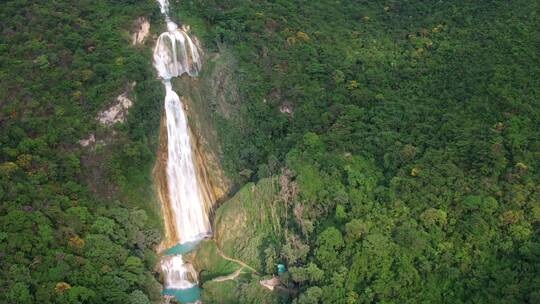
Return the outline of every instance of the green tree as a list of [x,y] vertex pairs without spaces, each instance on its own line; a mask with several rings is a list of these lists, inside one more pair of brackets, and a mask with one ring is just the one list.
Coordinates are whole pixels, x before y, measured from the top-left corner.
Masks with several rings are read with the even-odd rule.
[[315,286],[309,288],[299,296],[298,300],[294,303],[301,304],[305,304],[320,303],[320,300],[322,296],[323,291],[319,287]]
[[320,265],[322,265],[323,269],[332,269],[338,267],[342,261],[339,257],[340,253],[340,249],[342,249],[344,245],[344,241],[342,235],[340,231],[334,227],[329,227],[320,234],[318,235],[316,244],[315,255]]
[[139,290],[134,290],[129,296],[129,303],[136,304],[149,304],[151,303],[147,296],[141,291]]

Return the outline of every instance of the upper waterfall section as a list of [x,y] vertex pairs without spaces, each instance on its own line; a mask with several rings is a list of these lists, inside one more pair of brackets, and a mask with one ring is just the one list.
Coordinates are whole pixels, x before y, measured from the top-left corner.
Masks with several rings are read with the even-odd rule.
[[162,13],[164,14],[167,25],[167,32],[162,33],[159,37],[154,50],[154,65],[162,79],[168,80],[186,73],[191,76],[197,76],[201,68],[200,52],[197,46],[188,35],[189,27],[183,26],[181,28],[169,18],[169,5],[168,0],[158,0]]

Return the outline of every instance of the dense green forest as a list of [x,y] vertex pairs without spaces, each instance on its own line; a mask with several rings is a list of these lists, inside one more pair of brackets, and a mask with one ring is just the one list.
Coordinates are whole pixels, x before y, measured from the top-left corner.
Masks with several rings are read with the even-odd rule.
[[[227,52],[234,57],[233,73],[240,97],[237,113],[227,120],[213,108],[215,128],[219,137],[223,167],[236,185],[274,178],[281,184],[283,226],[278,236],[261,240],[259,251],[265,274],[275,273],[275,263],[284,262],[289,272],[280,276],[292,296],[275,300],[300,303],[540,303],[540,4],[536,1],[489,1],[245,0],[171,0],[176,20],[189,22],[208,53]],[[162,237],[161,224],[152,193],[150,171],[154,160],[163,93],[151,63],[151,41],[140,47],[131,46],[129,31],[135,17],[148,16],[154,26],[164,28],[155,1],[114,0],[49,1],[7,0],[0,6],[0,303],[151,303],[160,301],[154,249]],[[137,81],[133,94],[136,101],[125,122],[109,129],[97,124],[96,115],[131,81]],[[93,133],[109,140],[91,150],[80,147],[78,141]],[[243,303],[271,303],[251,296],[247,287],[240,298]]]
[[[152,1],[46,1],[2,1],[0,15],[0,303],[147,303],[160,300],[160,287],[152,272],[157,261],[153,251],[161,236],[159,221],[149,201],[151,183],[150,174],[161,108],[162,93],[153,73],[150,51],[131,47],[129,33],[133,20],[139,15],[160,14]],[[134,94],[137,102],[130,111],[128,122],[116,127],[114,139],[90,151],[81,148],[77,141],[93,133],[102,138],[110,137],[111,130],[98,126],[95,118],[98,111],[103,109],[119,94],[128,81],[137,81]],[[96,191],[91,191],[91,184],[100,182]],[[110,185],[110,192],[100,185]],[[99,172],[99,176],[92,176],[92,171]]]
[[195,1],[182,1],[181,15],[187,20],[201,20],[199,34],[204,36],[208,48],[229,49],[238,61],[235,71],[242,99],[237,122],[216,117],[224,151],[224,166],[239,180],[256,180],[272,175],[287,176],[289,187],[299,193],[287,203],[286,231],[281,238],[269,240],[261,252],[266,261],[282,260],[289,266],[289,286],[300,291],[294,303],[540,303],[540,265],[540,136],[537,130],[540,122],[540,3],[532,1]]

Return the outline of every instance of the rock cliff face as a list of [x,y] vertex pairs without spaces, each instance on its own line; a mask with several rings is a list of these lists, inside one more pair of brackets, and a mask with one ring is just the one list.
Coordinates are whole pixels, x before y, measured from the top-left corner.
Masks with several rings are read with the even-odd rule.
[[[218,140],[212,124],[211,109],[212,99],[228,91],[209,90],[209,83],[216,77],[212,71],[201,73],[199,78],[182,77],[174,82],[185,108],[189,121],[191,143],[198,182],[206,211],[212,216],[214,205],[224,200],[230,191],[232,184],[225,176],[221,168],[219,155],[220,149]],[[169,198],[166,177],[167,153],[167,132],[165,115],[162,115],[156,164],[154,170],[154,175],[157,191],[161,201],[166,239],[161,245],[160,250],[173,246],[179,242],[176,236],[178,235],[175,227]]]
[[[223,199],[228,192],[227,184],[220,183],[224,178],[218,163],[210,163],[209,158],[214,157],[212,153],[205,151],[199,140],[192,136],[194,153],[196,165],[196,170],[198,182],[200,186],[205,209],[210,213],[213,208],[215,203]],[[166,177],[167,151],[167,134],[165,120],[163,115],[160,131],[160,136],[156,164],[154,170],[154,176],[158,194],[162,203],[162,210],[166,237],[161,249],[172,247],[179,242],[175,228],[173,216],[169,198]]]
[[229,120],[236,116],[239,99],[236,86],[232,76],[231,56],[226,53],[222,54],[206,54],[203,60],[203,69],[197,78],[182,77],[174,82],[185,106],[192,134],[193,144],[198,163],[203,163],[209,173],[207,177],[215,191],[218,204],[226,198],[233,186],[232,182],[223,172],[220,162],[222,152],[218,135],[214,122],[216,116]]
[[108,109],[101,111],[98,115],[97,119],[100,124],[107,126],[111,126],[116,123],[121,123],[125,121],[129,108],[133,105],[133,101],[129,97],[130,94],[137,82],[133,81],[127,85],[123,93],[118,96],[115,101]]
[[177,235],[172,213],[168,192],[166,173],[168,149],[167,148],[167,132],[165,119],[165,115],[162,115],[159,134],[159,141],[156,162],[153,172],[157,193],[160,201],[162,205],[161,208],[165,233],[164,241],[160,245],[158,252],[175,245],[178,241],[175,236]]
[[132,34],[131,33],[132,39],[132,45],[143,44],[150,31],[150,24],[149,20],[145,17],[141,17],[137,18],[133,25]]

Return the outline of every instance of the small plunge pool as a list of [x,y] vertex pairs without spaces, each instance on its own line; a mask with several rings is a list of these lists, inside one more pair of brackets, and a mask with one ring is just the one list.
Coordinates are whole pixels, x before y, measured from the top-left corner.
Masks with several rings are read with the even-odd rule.
[[185,289],[164,289],[163,291],[163,295],[170,295],[175,297],[180,303],[184,304],[191,303],[195,303],[200,300],[201,296],[201,288],[195,285],[195,286]]

